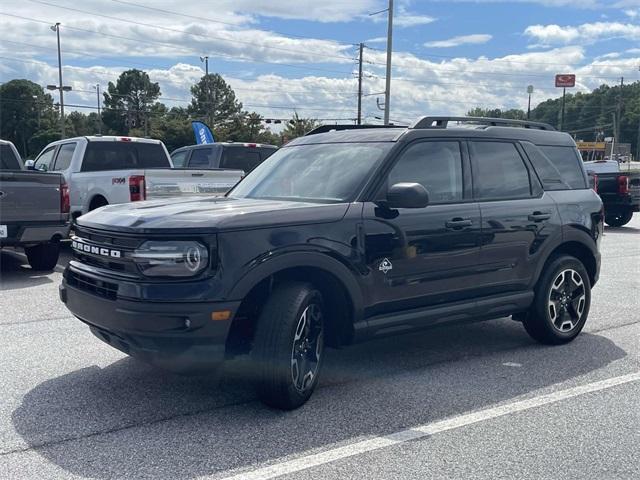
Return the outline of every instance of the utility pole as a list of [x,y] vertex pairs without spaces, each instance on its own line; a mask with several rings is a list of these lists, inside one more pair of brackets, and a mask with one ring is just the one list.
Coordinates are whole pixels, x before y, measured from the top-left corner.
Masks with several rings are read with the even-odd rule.
[[530,119],[531,107],[531,96],[534,90],[534,89],[533,85],[529,85],[527,88],[528,98],[528,102],[527,117],[528,121]]
[[391,77],[392,47],[393,16],[393,0],[389,0],[388,13],[388,21],[387,44],[386,67],[385,105],[384,116],[384,124],[389,125],[390,107],[390,99]]
[[97,95],[97,104],[98,124],[98,133],[102,135],[102,126],[101,111],[100,90],[100,84],[96,84],[94,88],[96,89]]
[[[55,23],[57,24],[50,26],[51,30],[57,32],[57,45],[59,78],[59,82],[58,86],[60,98],[60,122],[61,138],[64,139],[65,135],[64,104],[63,91],[67,88],[63,87],[62,72],[61,57],[60,34],[60,22]],[[69,86],[67,90],[72,90]]]
[[[620,144],[620,129],[622,108],[623,94],[622,90],[624,86],[624,77],[621,77],[620,90],[617,101],[616,114],[616,119],[614,131],[614,136],[616,140],[616,143]],[[613,151],[612,154],[613,157]]]
[[360,42],[359,47],[359,61],[358,84],[358,88],[357,111],[357,125],[361,125],[362,115],[362,91],[363,69],[363,52],[364,44]]
[[207,75],[208,77],[209,71],[208,66],[208,62],[209,56],[201,56],[200,58],[201,62],[204,62],[205,64],[205,75]]

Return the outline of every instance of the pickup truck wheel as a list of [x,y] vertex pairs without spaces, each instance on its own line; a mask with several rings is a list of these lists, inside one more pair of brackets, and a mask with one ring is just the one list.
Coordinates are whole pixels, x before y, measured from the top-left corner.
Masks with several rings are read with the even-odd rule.
[[58,261],[60,249],[60,243],[56,241],[48,243],[40,244],[33,246],[25,247],[25,251],[29,264],[33,270],[40,271],[50,271],[54,269]]
[[309,284],[301,282],[285,283],[276,288],[266,302],[258,321],[251,357],[254,371],[257,375],[256,382],[256,390],[259,397],[266,404],[279,409],[290,410],[300,407],[308,400],[316,387],[323,358],[324,345],[323,338],[324,329],[323,312],[323,302],[321,294]]
[[582,263],[576,258],[566,255],[562,255],[552,258],[541,275],[535,290],[534,302],[529,312],[522,316],[522,322],[527,332],[532,338],[541,343],[556,345],[566,343],[574,339],[580,332],[584,326],[589,312],[591,296],[591,288],[588,274]]
[[617,211],[610,213],[605,213],[605,221],[609,226],[614,227],[620,227],[627,224],[632,218],[633,214],[632,210],[627,210],[623,211]]

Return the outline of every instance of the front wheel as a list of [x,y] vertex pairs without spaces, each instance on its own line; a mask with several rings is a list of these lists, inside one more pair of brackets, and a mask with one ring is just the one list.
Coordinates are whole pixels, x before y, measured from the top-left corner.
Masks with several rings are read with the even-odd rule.
[[298,408],[308,400],[316,387],[323,358],[324,346],[324,307],[321,294],[308,283],[298,282],[290,282],[276,287],[266,303],[259,318],[251,356],[256,374],[256,388],[259,398],[269,406],[286,410]]
[[625,210],[621,211],[617,211],[610,213],[605,213],[605,221],[609,226],[614,227],[620,227],[625,225],[632,219],[633,213],[631,210]]
[[587,319],[590,307],[591,293],[590,279],[584,265],[577,259],[567,255],[560,255],[552,258],[546,266],[536,286],[534,302],[529,312],[522,316],[522,322],[528,334],[538,342],[546,344],[562,344],[573,340],[583,328]]
[[60,243],[56,241],[48,243],[40,244],[24,248],[29,264],[33,270],[40,271],[50,271],[54,269],[58,261],[60,249]]

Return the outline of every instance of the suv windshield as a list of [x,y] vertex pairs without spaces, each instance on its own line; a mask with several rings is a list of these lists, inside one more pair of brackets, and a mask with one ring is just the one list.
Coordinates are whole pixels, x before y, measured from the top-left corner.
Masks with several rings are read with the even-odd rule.
[[346,143],[301,145],[281,148],[255,169],[228,194],[233,197],[281,199],[324,202],[341,202],[350,201],[357,193],[373,170],[394,144],[386,141],[385,143]]

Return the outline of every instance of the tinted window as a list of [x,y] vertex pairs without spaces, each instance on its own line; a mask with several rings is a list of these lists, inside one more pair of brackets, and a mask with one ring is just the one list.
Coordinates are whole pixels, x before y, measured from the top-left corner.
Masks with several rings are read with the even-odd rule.
[[171,156],[172,163],[175,168],[184,168],[186,164],[186,160],[188,155],[188,150],[184,150],[186,151],[174,152]]
[[523,142],[522,144],[545,190],[561,190],[572,189],[562,178],[562,176],[556,167],[544,153],[536,146],[527,142]]
[[50,169],[56,147],[54,146],[44,150],[36,160],[34,165],[37,170],[45,171],[49,171]]
[[0,144],[0,169],[5,170],[20,170],[20,163],[13,150],[8,144]]
[[136,142],[122,142],[98,141],[88,143],[82,166],[82,171],[98,171],[143,168],[168,168],[169,164],[164,150],[160,144]]
[[366,143],[315,144],[286,147],[277,151],[242,180],[228,195],[235,197],[258,198],[282,198],[290,200],[309,200],[328,203],[348,201],[355,197],[375,168],[394,145],[392,142]]
[[243,170],[246,173],[252,170],[261,163],[260,154],[256,148],[248,147],[229,147],[224,148],[220,166],[223,168]]
[[577,150],[573,147],[545,146],[539,146],[542,151],[551,161],[560,173],[564,182],[576,189],[586,188],[585,180],[582,167],[582,161]]
[[389,174],[387,186],[402,182],[409,182],[420,183],[428,190],[430,203],[443,203],[459,201],[463,198],[462,162],[459,142],[422,142],[411,146],[404,152]]
[[213,149],[209,148],[199,148],[193,150],[189,162],[189,168],[208,168],[211,166],[213,157]]
[[528,171],[514,144],[497,142],[471,142],[470,146],[473,161],[474,189],[476,197],[482,199],[522,198],[531,197],[530,181]]
[[69,166],[71,162],[76,145],[76,143],[68,143],[70,144],[65,144],[60,147],[57,154],[53,170],[58,171],[62,171],[66,170]]

